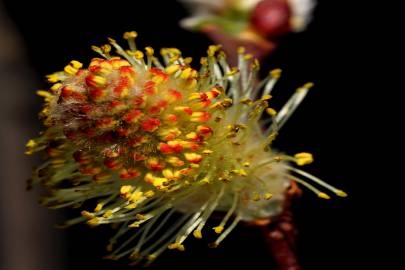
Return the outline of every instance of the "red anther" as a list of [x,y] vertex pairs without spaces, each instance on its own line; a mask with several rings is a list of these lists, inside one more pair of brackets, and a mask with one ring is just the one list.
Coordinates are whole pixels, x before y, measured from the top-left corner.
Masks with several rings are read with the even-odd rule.
[[64,100],[72,100],[84,102],[87,98],[86,95],[76,91],[70,87],[68,86],[64,86],[61,90],[61,96],[63,99]]
[[97,174],[101,172],[101,168],[99,167],[94,167],[90,165],[80,168],[80,172],[85,175],[93,175]]
[[71,130],[65,130],[63,131],[65,136],[70,140],[73,140],[77,138],[77,131]]
[[201,93],[200,96],[200,100],[203,101],[207,101],[208,99],[208,95],[205,93]]
[[150,68],[149,71],[151,73],[154,75],[161,77],[163,80],[167,80],[169,76],[167,76],[169,75],[160,69],[158,68]]
[[55,148],[51,147],[47,147],[45,150],[45,151],[48,155],[50,157],[56,157],[60,155],[62,153],[61,150],[59,150]]
[[135,152],[132,156],[133,160],[138,161],[142,161],[146,160],[146,156],[143,155]]
[[88,70],[93,73],[98,73],[101,69],[102,68],[98,65],[91,65],[93,66],[89,66]]
[[147,140],[147,138],[143,136],[137,136],[135,137],[134,137],[130,139],[129,138],[128,145],[131,147],[136,147],[146,142]]
[[108,107],[108,111],[115,113],[125,110],[127,107],[126,103],[123,102],[118,100],[115,100],[111,101]]
[[171,90],[168,90],[170,96],[174,98],[176,101],[177,99],[177,101],[182,99],[183,98],[182,94],[178,91],[174,89],[169,89]]
[[144,105],[145,101],[145,97],[141,96],[136,96],[138,97],[134,97],[132,100],[132,104],[136,107],[142,107]]
[[76,151],[73,155],[73,157],[77,163],[82,164],[86,164],[91,162],[91,157],[87,154],[81,151]]
[[120,68],[124,66],[131,66],[131,64],[127,61],[123,59],[112,59],[108,61],[113,65],[114,68]]
[[198,122],[205,122],[209,120],[211,116],[210,113],[209,113],[205,111],[200,111],[202,112],[194,112],[191,117],[191,121]]
[[127,74],[135,74],[135,73],[134,69],[130,66],[123,66],[119,68],[120,73]]
[[200,147],[200,145],[196,143],[192,142],[186,142],[188,143],[184,146],[187,148],[193,150],[198,150]]
[[160,120],[156,118],[149,118],[142,122],[142,129],[147,132],[154,132],[160,125]]
[[90,76],[86,76],[85,81],[87,86],[97,88],[97,87],[101,87],[105,86],[106,80],[104,77],[92,75],[88,75]]
[[129,84],[129,80],[128,77],[120,77],[118,85],[113,89],[114,96],[115,95],[119,97],[123,94],[124,91],[128,89]]
[[168,103],[166,100],[158,100],[160,101],[156,102],[156,105],[150,107],[148,110],[151,114],[157,114],[159,113],[167,107]]
[[156,93],[157,91],[155,86],[156,84],[155,82],[151,81],[147,81],[144,86],[144,90],[146,94],[151,95],[157,94]]
[[111,174],[108,172],[101,172],[93,176],[93,180],[98,181],[106,180],[107,179],[111,177]]
[[84,104],[82,105],[81,106],[81,112],[85,114],[86,114],[90,113],[93,109],[93,106],[89,104]]
[[88,137],[95,137],[97,133],[95,128],[89,127],[87,128],[85,128],[82,132]]
[[125,168],[120,171],[119,177],[124,180],[131,179],[139,176],[140,174],[141,173],[137,170],[133,168],[131,168],[125,169]]
[[84,74],[85,72],[86,74],[86,70],[81,69],[77,71],[79,72],[76,73],[76,76],[80,76]]
[[159,150],[164,154],[169,154],[173,153],[173,151],[172,147],[167,144],[163,143],[159,143]]
[[177,122],[177,116],[173,114],[170,114],[166,116],[166,120],[170,122],[175,123]]
[[183,147],[180,143],[176,143],[178,144],[170,145],[170,146],[173,151],[173,152],[177,153],[181,153],[183,151]]
[[146,164],[147,166],[150,170],[155,171],[161,171],[165,168],[165,164],[161,161],[156,158],[152,158],[148,160],[147,159]]
[[116,129],[117,134],[121,137],[126,137],[132,132],[128,129],[123,127],[120,127]]
[[143,116],[143,112],[137,109],[134,109],[124,115],[122,118],[125,122],[130,123],[135,123]]
[[98,88],[94,88],[96,89],[91,89],[89,92],[89,94],[92,99],[92,100],[96,101],[105,96],[106,94],[106,90],[105,90]]
[[111,158],[108,158],[104,160],[104,165],[108,168],[112,170],[116,170],[121,168],[122,166],[122,162],[120,160]]
[[197,132],[205,136],[207,136],[212,135],[213,131],[210,127],[201,125],[200,125],[198,126],[197,127]]
[[96,121],[96,127],[100,129],[110,128],[114,126],[116,122],[113,117],[104,117],[97,120]]
[[184,112],[188,114],[188,115],[192,115],[193,111],[190,107],[186,107],[184,110]]

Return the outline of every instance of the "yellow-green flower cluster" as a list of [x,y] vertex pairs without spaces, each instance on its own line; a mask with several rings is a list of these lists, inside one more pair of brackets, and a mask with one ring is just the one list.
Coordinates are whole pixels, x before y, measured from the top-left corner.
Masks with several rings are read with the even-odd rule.
[[[217,246],[241,220],[247,221],[276,215],[281,211],[285,192],[292,180],[301,183],[314,191],[322,198],[330,198],[306,181],[315,182],[340,196],[346,196],[344,192],[332,187],[315,177],[288,165],[289,160],[303,166],[312,162],[312,154],[304,153],[288,156],[273,151],[270,146],[278,131],[305,96],[311,84],[299,88],[279,113],[269,106],[273,87],[280,76],[280,70],[273,70],[262,82],[256,82],[259,64],[240,48],[238,67],[229,67],[220,46],[209,46],[207,57],[200,58],[201,67],[197,70],[191,66],[191,59],[182,57],[180,51],[174,48],[165,48],[160,51],[162,61],[154,56],[154,50],[148,47],[143,51],[137,49],[135,44],[136,32],[126,32],[123,37],[130,43],[127,51],[110,38],[110,44],[92,48],[104,58],[93,58],[87,67],[74,59],[61,71],[48,76],[49,82],[53,83],[49,90],[37,92],[46,99],[41,115],[47,128],[40,137],[27,142],[27,155],[44,150],[47,155],[46,161],[34,171],[32,181],[47,188],[48,192],[41,202],[51,208],[86,205],[81,216],[65,223],[69,225],[84,221],[93,226],[113,223],[121,226],[109,245],[110,257],[116,259],[129,255],[135,262],[154,259],[166,249],[184,250],[184,242],[191,233],[197,238],[202,238],[205,230],[213,229],[218,236],[212,246]],[[205,228],[206,223],[214,211],[224,212],[223,219],[213,228]],[[271,126],[265,127],[259,123],[266,114],[271,120]],[[113,47],[118,56],[110,54]]]

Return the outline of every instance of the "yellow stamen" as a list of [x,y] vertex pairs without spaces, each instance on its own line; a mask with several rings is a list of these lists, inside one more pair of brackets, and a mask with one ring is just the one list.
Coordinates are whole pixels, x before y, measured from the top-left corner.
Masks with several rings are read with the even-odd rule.
[[200,230],[194,230],[193,233],[194,237],[198,239],[201,239],[202,238],[202,234]]
[[223,229],[224,231],[224,227],[222,226],[216,226],[218,227],[213,227],[213,230],[216,231],[214,232],[218,234],[222,233]]

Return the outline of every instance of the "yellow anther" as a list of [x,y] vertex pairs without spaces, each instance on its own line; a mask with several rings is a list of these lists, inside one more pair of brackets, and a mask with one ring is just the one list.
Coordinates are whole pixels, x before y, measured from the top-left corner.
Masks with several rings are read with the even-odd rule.
[[253,58],[253,55],[251,54],[248,54],[244,55],[243,59],[244,57],[244,60],[249,60]]
[[254,69],[259,69],[260,67],[260,61],[259,63],[258,59],[254,59],[253,63],[251,64],[251,68]]
[[242,165],[245,167],[250,167],[251,165],[251,163],[246,161],[246,163],[245,161]]
[[268,200],[270,200],[273,196],[274,195],[270,193],[266,193],[263,195],[263,199]]
[[154,196],[155,194],[155,192],[151,190],[147,191],[144,193],[144,195],[146,198],[150,198]]
[[330,199],[330,196],[323,192],[319,192],[318,195],[318,197],[325,199]]
[[312,163],[313,162],[313,158],[312,154],[304,152],[300,153],[298,153],[294,155],[295,161],[297,165],[301,166]]
[[261,98],[262,101],[266,101],[271,99],[273,97],[270,95],[263,95]]
[[172,171],[174,170],[168,169],[164,169],[162,172],[163,176],[168,179],[170,180],[177,179],[179,176],[178,172],[177,174]]
[[200,180],[200,183],[205,184],[209,184],[210,183],[210,179],[208,177],[204,177],[204,178]]
[[237,53],[240,54],[244,54],[245,52],[245,47],[241,46],[237,48]]
[[247,172],[243,169],[239,169],[238,172],[239,175],[245,177],[243,176],[247,176]]
[[112,216],[113,215],[113,211],[110,209],[106,211],[103,215],[104,218],[108,218]]
[[127,194],[131,192],[134,188],[133,186],[129,185],[123,185],[125,186],[121,186],[120,191],[121,194]]
[[48,101],[52,100],[53,96],[50,92],[43,90],[39,90],[35,93],[39,96],[43,97],[46,100],[44,101]]
[[84,210],[85,211],[81,211],[81,215],[86,218],[89,219],[91,219],[95,217],[94,214]]
[[176,243],[169,244],[168,247],[170,249],[176,249],[180,251],[184,251],[185,250],[184,246],[180,243],[178,242],[174,242]]
[[341,197],[346,197],[349,195],[347,193],[341,190],[337,190],[335,191],[336,195],[337,195]]
[[314,83],[310,82],[308,83],[307,83],[302,87],[308,89],[309,89],[313,87],[314,85]]
[[141,198],[142,200],[143,194],[143,192],[139,191],[133,193],[129,196],[128,200],[131,202],[135,203],[139,201]]
[[187,90],[191,90],[195,89],[195,88],[197,85],[197,80],[195,79],[188,79],[186,82],[186,88]]
[[220,45],[210,45],[207,52],[208,56],[212,57],[214,56],[216,52],[220,50],[222,46]]
[[103,45],[99,48],[101,49],[103,53],[107,54],[111,52],[111,46],[112,45],[106,44]]
[[94,211],[97,212],[101,211],[104,205],[102,203],[98,203],[95,208]]
[[92,77],[92,81],[97,85],[99,86],[103,86],[107,83],[107,79],[101,76],[98,76],[96,75]]
[[54,73],[52,74],[46,76],[46,77],[48,81],[48,82],[53,83],[55,83],[61,80],[62,79],[60,73]]
[[68,66],[65,66],[64,70],[67,74],[71,75],[75,75],[77,72],[79,70],[70,65],[66,65]]
[[200,230],[194,230],[193,233],[194,237],[198,239],[201,239],[202,238],[202,234]]
[[154,53],[154,49],[153,48],[148,46],[148,47],[145,48],[146,53],[148,56],[152,56]]
[[275,69],[270,71],[270,76],[275,79],[277,79],[281,76],[282,70],[280,69]]
[[188,100],[193,100],[202,98],[201,97],[201,93],[193,92],[195,93],[191,93],[189,96]]
[[95,217],[91,219],[86,222],[91,226],[96,226],[100,224],[101,218],[97,217]]
[[142,59],[144,56],[143,52],[139,50],[138,50],[134,52],[133,56],[137,59]]
[[168,73],[170,75],[171,75],[177,72],[181,67],[181,65],[176,64],[168,66],[165,70],[167,74]]
[[146,216],[138,213],[138,214],[135,215],[135,218],[139,220],[145,220],[146,218]]
[[201,57],[200,62],[201,66],[202,64],[203,66],[208,64],[208,61],[206,57]]
[[255,201],[259,201],[261,198],[259,194],[255,192],[252,197],[252,200]]
[[36,144],[35,140],[31,139],[26,143],[26,147],[29,148],[33,148],[37,146],[37,142]]
[[198,138],[198,136],[196,132],[191,132],[187,134],[186,133],[186,138],[189,139],[194,139]]
[[52,91],[56,91],[60,89],[62,86],[62,84],[61,83],[57,83],[55,84],[50,88]]
[[156,259],[158,257],[154,254],[151,254],[147,256],[147,260],[150,261],[152,261]]
[[186,160],[193,163],[193,162],[197,162],[201,161],[202,157],[201,155],[194,153],[184,153],[184,158],[185,156]]
[[81,62],[74,60],[73,59],[70,63],[75,69],[79,69],[83,67],[83,64]]
[[238,68],[234,67],[232,67],[230,71],[225,75],[230,76],[234,75],[239,72]]
[[271,108],[267,108],[266,111],[266,113],[273,117],[277,115],[277,111],[275,109]]
[[136,203],[131,203],[126,206],[124,207],[127,209],[134,209],[139,205]]
[[247,105],[250,105],[254,102],[250,99],[246,98],[242,98],[240,101],[240,103]]
[[214,232],[218,234],[222,233],[223,229],[224,231],[224,227],[222,226],[215,226],[217,227],[213,227],[213,230],[216,231]]
[[189,64],[191,63],[193,59],[191,57],[188,57],[184,58],[184,63],[188,65]]
[[185,79],[187,79],[191,77],[193,69],[192,71],[192,69],[188,67],[189,68],[185,68],[182,72],[180,76],[180,78]]
[[203,149],[202,154],[207,155],[209,155],[213,153],[214,151],[207,149],[205,150],[204,151]]
[[152,185],[159,189],[165,188],[164,187],[164,186],[168,181],[168,179],[167,178],[155,177],[153,180]]
[[138,228],[140,226],[140,222],[138,221],[136,221],[129,225],[130,228]]
[[123,34],[123,38],[128,40],[129,39],[133,39],[137,37],[137,35],[138,35],[136,31],[129,31],[131,32],[126,32]]

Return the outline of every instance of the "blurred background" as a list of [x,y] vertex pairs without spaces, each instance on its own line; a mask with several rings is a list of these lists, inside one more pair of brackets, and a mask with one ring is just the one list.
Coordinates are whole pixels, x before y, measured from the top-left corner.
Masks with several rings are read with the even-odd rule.
[[[32,167],[40,161],[38,157],[24,156],[24,145],[28,139],[37,135],[42,126],[36,115],[41,107],[41,99],[35,95],[35,89],[46,89],[45,75],[61,69],[72,59],[86,63],[94,55],[89,46],[104,44],[108,36],[119,40],[124,31],[135,30],[140,34],[137,41],[140,47],[179,47],[185,56],[199,57],[204,55],[211,41],[203,34],[193,33],[180,28],[178,22],[189,14],[177,1],[115,1],[108,3],[75,0],[60,2],[2,0],[0,4],[0,60],[1,122],[0,145],[0,268],[6,270],[133,269],[124,262],[114,262],[102,260],[107,242],[112,233],[108,228],[89,229],[85,224],[62,230],[56,229],[54,225],[71,215],[72,211],[56,212],[42,208],[37,203],[39,190],[25,191],[25,185]],[[347,199],[320,200],[310,192],[306,192],[294,205],[293,210],[298,231],[298,255],[304,269],[346,269],[365,264],[358,252],[364,245],[365,210],[360,205],[364,185],[358,153],[362,150],[361,136],[350,128],[359,124],[362,118],[359,112],[358,98],[364,91],[355,79],[358,66],[356,59],[358,48],[354,39],[362,35],[346,4],[341,1],[319,0],[313,16],[313,20],[305,32],[285,35],[279,42],[279,48],[262,63],[264,73],[273,68],[283,68],[283,75],[274,92],[274,107],[279,108],[299,85],[312,80],[316,85],[307,98],[284,128],[275,143],[276,147],[288,153],[306,151],[314,153],[316,162],[305,169],[350,193]],[[274,269],[274,262],[258,230],[240,225],[218,249],[208,249],[202,241],[189,240],[187,252],[167,252],[150,267],[156,269],[176,267],[176,269],[205,268],[220,269],[238,267],[253,269]]]

